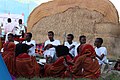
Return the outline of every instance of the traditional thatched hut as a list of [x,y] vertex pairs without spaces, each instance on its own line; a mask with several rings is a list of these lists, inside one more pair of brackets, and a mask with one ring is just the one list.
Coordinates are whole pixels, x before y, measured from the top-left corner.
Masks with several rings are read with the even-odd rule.
[[[118,49],[119,50],[115,43],[115,42],[119,41],[119,37],[120,31],[119,33],[120,27],[119,25],[118,27],[119,21],[118,13],[117,11],[113,4],[108,0],[56,0],[46,3],[43,4],[34,9],[32,13],[30,15],[28,19],[28,31],[30,31],[32,32],[34,36],[32,37],[38,42],[45,42],[43,41],[47,40],[47,33],[49,30],[53,30],[55,33],[55,38],[60,39],[62,42],[63,40],[63,35],[65,32],[68,33],[73,33],[75,36],[75,40],[78,41],[78,37],[83,34],[87,36],[87,42],[93,44],[95,38],[98,37],[102,37],[104,40],[104,44],[108,49],[109,53],[115,53],[119,52]],[[116,52],[115,48],[116,49],[118,50]]]

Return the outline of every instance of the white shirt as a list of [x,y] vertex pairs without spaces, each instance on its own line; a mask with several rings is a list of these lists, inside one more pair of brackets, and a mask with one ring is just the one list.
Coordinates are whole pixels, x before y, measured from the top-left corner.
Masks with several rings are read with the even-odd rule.
[[19,27],[15,26],[13,30],[13,34],[16,35],[14,34],[18,35],[22,35],[20,33],[20,31]]
[[22,30],[25,34],[26,30],[25,32],[25,26],[22,24],[16,24],[13,30],[13,33],[17,35],[22,35]]
[[14,26],[12,23],[8,23],[4,26],[5,32],[6,35],[8,32],[13,32]]
[[55,40],[51,42],[52,41],[49,40],[45,41],[45,45],[44,46],[48,45],[49,44],[55,45],[56,46],[60,45],[60,41],[59,40]]
[[36,44],[35,40],[31,40],[30,42],[24,41],[22,42],[24,43],[28,45],[34,44],[33,45],[35,46],[32,46],[29,50],[28,54],[31,56],[36,56],[35,52]]
[[25,26],[23,24],[19,24],[19,26],[20,30],[24,32],[25,34]]
[[76,43],[75,50],[75,56],[79,55],[78,54],[77,49],[80,44],[81,43],[77,44]]
[[108,62],[106,55],[107,57],[107,49],[104,47],[97,48],[96,46],[95,51],[98,56],[102,56],[100,55],[104,54],[104,56],[102,60],[101,60],[97,58],[100,65],[101,65]]
[[19,43],[18,41],[14,41],[15,45]]
[[[47,57],[45,56],[51,56],[53,58],[56,52],[54,47],[50,48],[49,49],[44,51],[43,53],[45,58]],[[55,40],[51,42],[52,41],[48,40],[46,42],[45,40],[45,45],[46,47],[49,43],[50,44],[57,46],[60,45],[60,41],[59,40]]]
[[[77,42],[72,42],[72,44],[70,44],[67,42],[65,42],[64,45],[68,47],[70,49],[70,47],[74,45],[75,46],[77,45]],[[72,48],[73,49],[69,50],[69,52],[74,58],[75,56],[75,48],[76,47]]]

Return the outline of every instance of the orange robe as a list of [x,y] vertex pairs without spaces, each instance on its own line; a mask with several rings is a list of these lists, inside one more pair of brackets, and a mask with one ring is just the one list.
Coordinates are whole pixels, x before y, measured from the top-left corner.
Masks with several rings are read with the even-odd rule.
[[40,77],[41,76],[40,73],[40,69],[41,69],[39,65],[36,61],[36,58],[32,56],[27,55],[29,54],[23,53],[19,55],[16,57],[16,65],[17,77],[21,77],[32,78],[36,76],[36,77]]
[[71,72],[72,72],[74,78],[90,78],[94,79],[99,77],[100,75],[100,67],[97,59],[96,58],[96,54],[93,47],[92,46],[88,44],[85,44],[81,46],[79,51],[81,51],[77,57],[78,58],[75,58],[74,62],[75,62],[73,67],[72,68]]
[[[62,56],[58,58],[54,63],[50,64],[46,64],[45,67],[45,77],[65,77],[65,71],[67,70],[67,66],[65,65],[65,61],[64,56]],[[73,60],[72,59],[68,54],[66,57],[67,61]]]
[[2,55],[5,62],[7,66],[8,70],[10,73],[10,74],[14,75],[15,73],[15,47],[16,47],[14,43],[15,42],[6,42],[5,44],[4,42],[3,49],[4,50],[2,54]]

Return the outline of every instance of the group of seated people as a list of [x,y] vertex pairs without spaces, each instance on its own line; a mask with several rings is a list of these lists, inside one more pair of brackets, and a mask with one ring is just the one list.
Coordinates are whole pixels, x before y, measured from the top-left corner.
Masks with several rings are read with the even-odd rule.
[[38,71],[40,67],[39,68],[39,64],[37,64],[36,59],[32,53],[34,53],[35,52],[34,48],[35,50],[35,42],[36,41],[32,40],[31,41],[32,35],[31,33],[26,33],[25,38],[25,42],[23,38],[21,38],[20,37],[19,42],[15,41],[14,39],[14,35],[11,33],[9,33],[8,36],[8,41],[3,44],[3,47],[2,56],[4,60],[11,75],[18,77],[21,76],[30,78],[36,76],[34,75],[39,75]]
[[107,63],[107,57],[106,59],[107,53],[107,52],[106,48],[101,46],[103,42],[102,38],[96,38],[95,43],[96,48],[94,49],[92,45],[88,44],[86,44],[86,36],[80,36],[79,40],[81,44],[77,45],[75,44],[77,43],[72,41],[74,37],[72,34],[68,34],[67,36],[67,40],[64,44],[60,44],[60,41],[54,39],[54,35],[53,31],[49,31],[48,34],[48,38],[50,39],[46,41],[44,45],[44,50],[43,54],[45,59],[47,60],[45,64],[44,62],[44,65],[39,64],[36,60],[35,45],[35,41],[30,39],[32,38],[32,33],[26,33],[24,41],[21,39],[20,38],[19,43],[15,44],[14,41],[14,37],[12,33],[8,34],[8,40],[5,44],[4,42],[2,56],[4,60],[11,75],[15,76],[16,77],[21,77],[32,78],[36,76],[39,77],[56,77],[67,78],[65,77],[72,78],[88,78],[95,79],[100,77],[102,65]]

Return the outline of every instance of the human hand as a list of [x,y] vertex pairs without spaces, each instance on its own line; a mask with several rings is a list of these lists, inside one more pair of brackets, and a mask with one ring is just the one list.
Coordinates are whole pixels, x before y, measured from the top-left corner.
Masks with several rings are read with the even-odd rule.
[[72,45],[69,49],[70,50],[76,46]]
[[47,49],[52,48],[52,44],[48,44],[46,48]]

